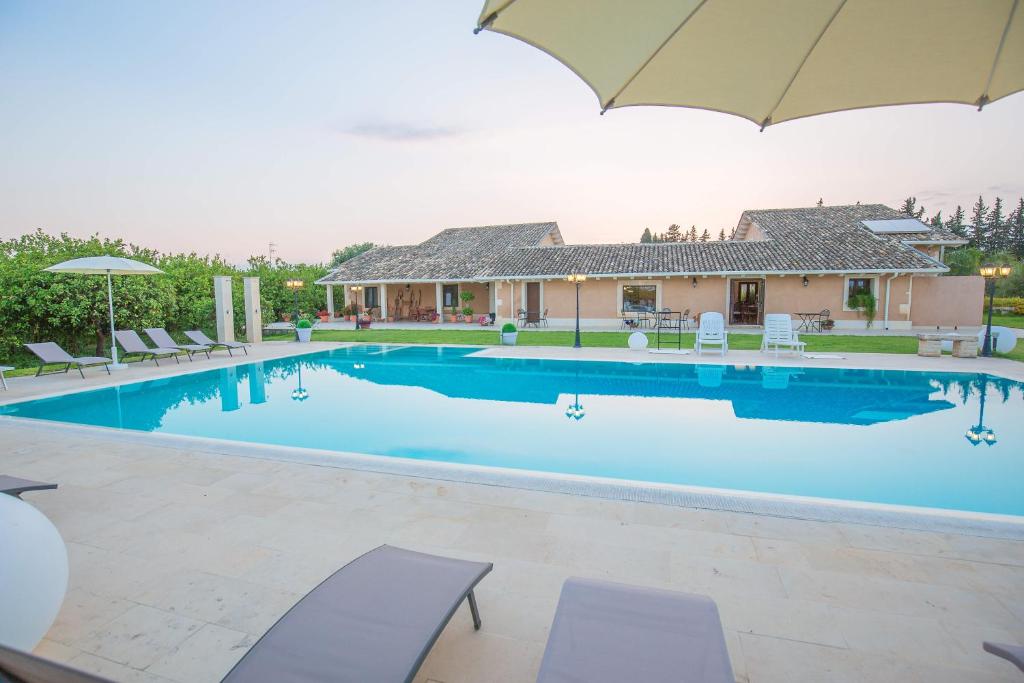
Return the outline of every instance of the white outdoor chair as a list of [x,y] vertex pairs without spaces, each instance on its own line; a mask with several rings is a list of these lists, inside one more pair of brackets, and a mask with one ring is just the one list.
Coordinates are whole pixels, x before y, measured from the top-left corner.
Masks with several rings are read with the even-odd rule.
[[799,341],[798,334],[793,328],[791,316],[787,314],[766,314],[764,320],[764,330],[761,347],[761,352],[767,351],[770,347],[774,347],[775,355],[778,356],[780,347],[788,347],[791,351],[803,353],[805,342]]
[[713,312],[706,312],[701,315],[695,343],[695,351],[699,356],[702,352],[705,345],[720,346],[720,351],[723,356],[728,352],[728,333],[725,329],[724,317],[721,313]]

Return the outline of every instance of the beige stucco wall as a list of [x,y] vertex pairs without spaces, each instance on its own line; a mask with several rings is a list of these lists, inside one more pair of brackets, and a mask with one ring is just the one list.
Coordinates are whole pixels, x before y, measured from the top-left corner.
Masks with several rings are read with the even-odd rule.
[[726,293],[727,279],[719,277],[711,277],[705,278],[697,276],[697,287],[693,287],[692,277],[683,277],[673,278],[663,281],[662,300],[662,306],[672,310],[681,312],[689,309],[691,317],[695,317],[700,313],[708,311],[716,311],[725,314],[726,308]]
[[916,276],[913,283],[912,302],[912,317],[915,325],[926,326],[976,326],[981,325],[985,283],[981,276]]

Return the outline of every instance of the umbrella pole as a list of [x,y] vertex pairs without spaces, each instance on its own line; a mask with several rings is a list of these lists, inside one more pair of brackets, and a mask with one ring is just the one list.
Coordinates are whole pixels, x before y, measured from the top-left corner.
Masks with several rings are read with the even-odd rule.
[[114,334],[115,328],[114,314],[112,292],[112,280],[110,271],[108,269],[107,273],[108,295],[108,306],[110,322],[111,338],[111,349],[112,367],[118,368],[123,366],[118,361],[116,342]]

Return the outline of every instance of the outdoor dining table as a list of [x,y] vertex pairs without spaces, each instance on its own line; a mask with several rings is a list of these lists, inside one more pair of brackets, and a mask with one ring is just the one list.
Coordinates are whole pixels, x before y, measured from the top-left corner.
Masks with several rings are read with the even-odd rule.
[[797,330],[814,331],[816,327],[818,332],[820,330],[820,325],[819,320],[821,313],[819,310],[814,312],[800,312],[794,313],[802,320],[798,326]]

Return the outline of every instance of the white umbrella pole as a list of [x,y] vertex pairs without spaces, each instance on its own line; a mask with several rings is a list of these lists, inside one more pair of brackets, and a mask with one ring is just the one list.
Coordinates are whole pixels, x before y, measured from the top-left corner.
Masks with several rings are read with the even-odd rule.
[[108,295],[108,305],[110,322],[111,338],[111,354],[113,367],[120,367],[118,360],[116,344],[116,340],[114,335],[115,327],[112,291],[112,280],[110,270],[107,271]]

